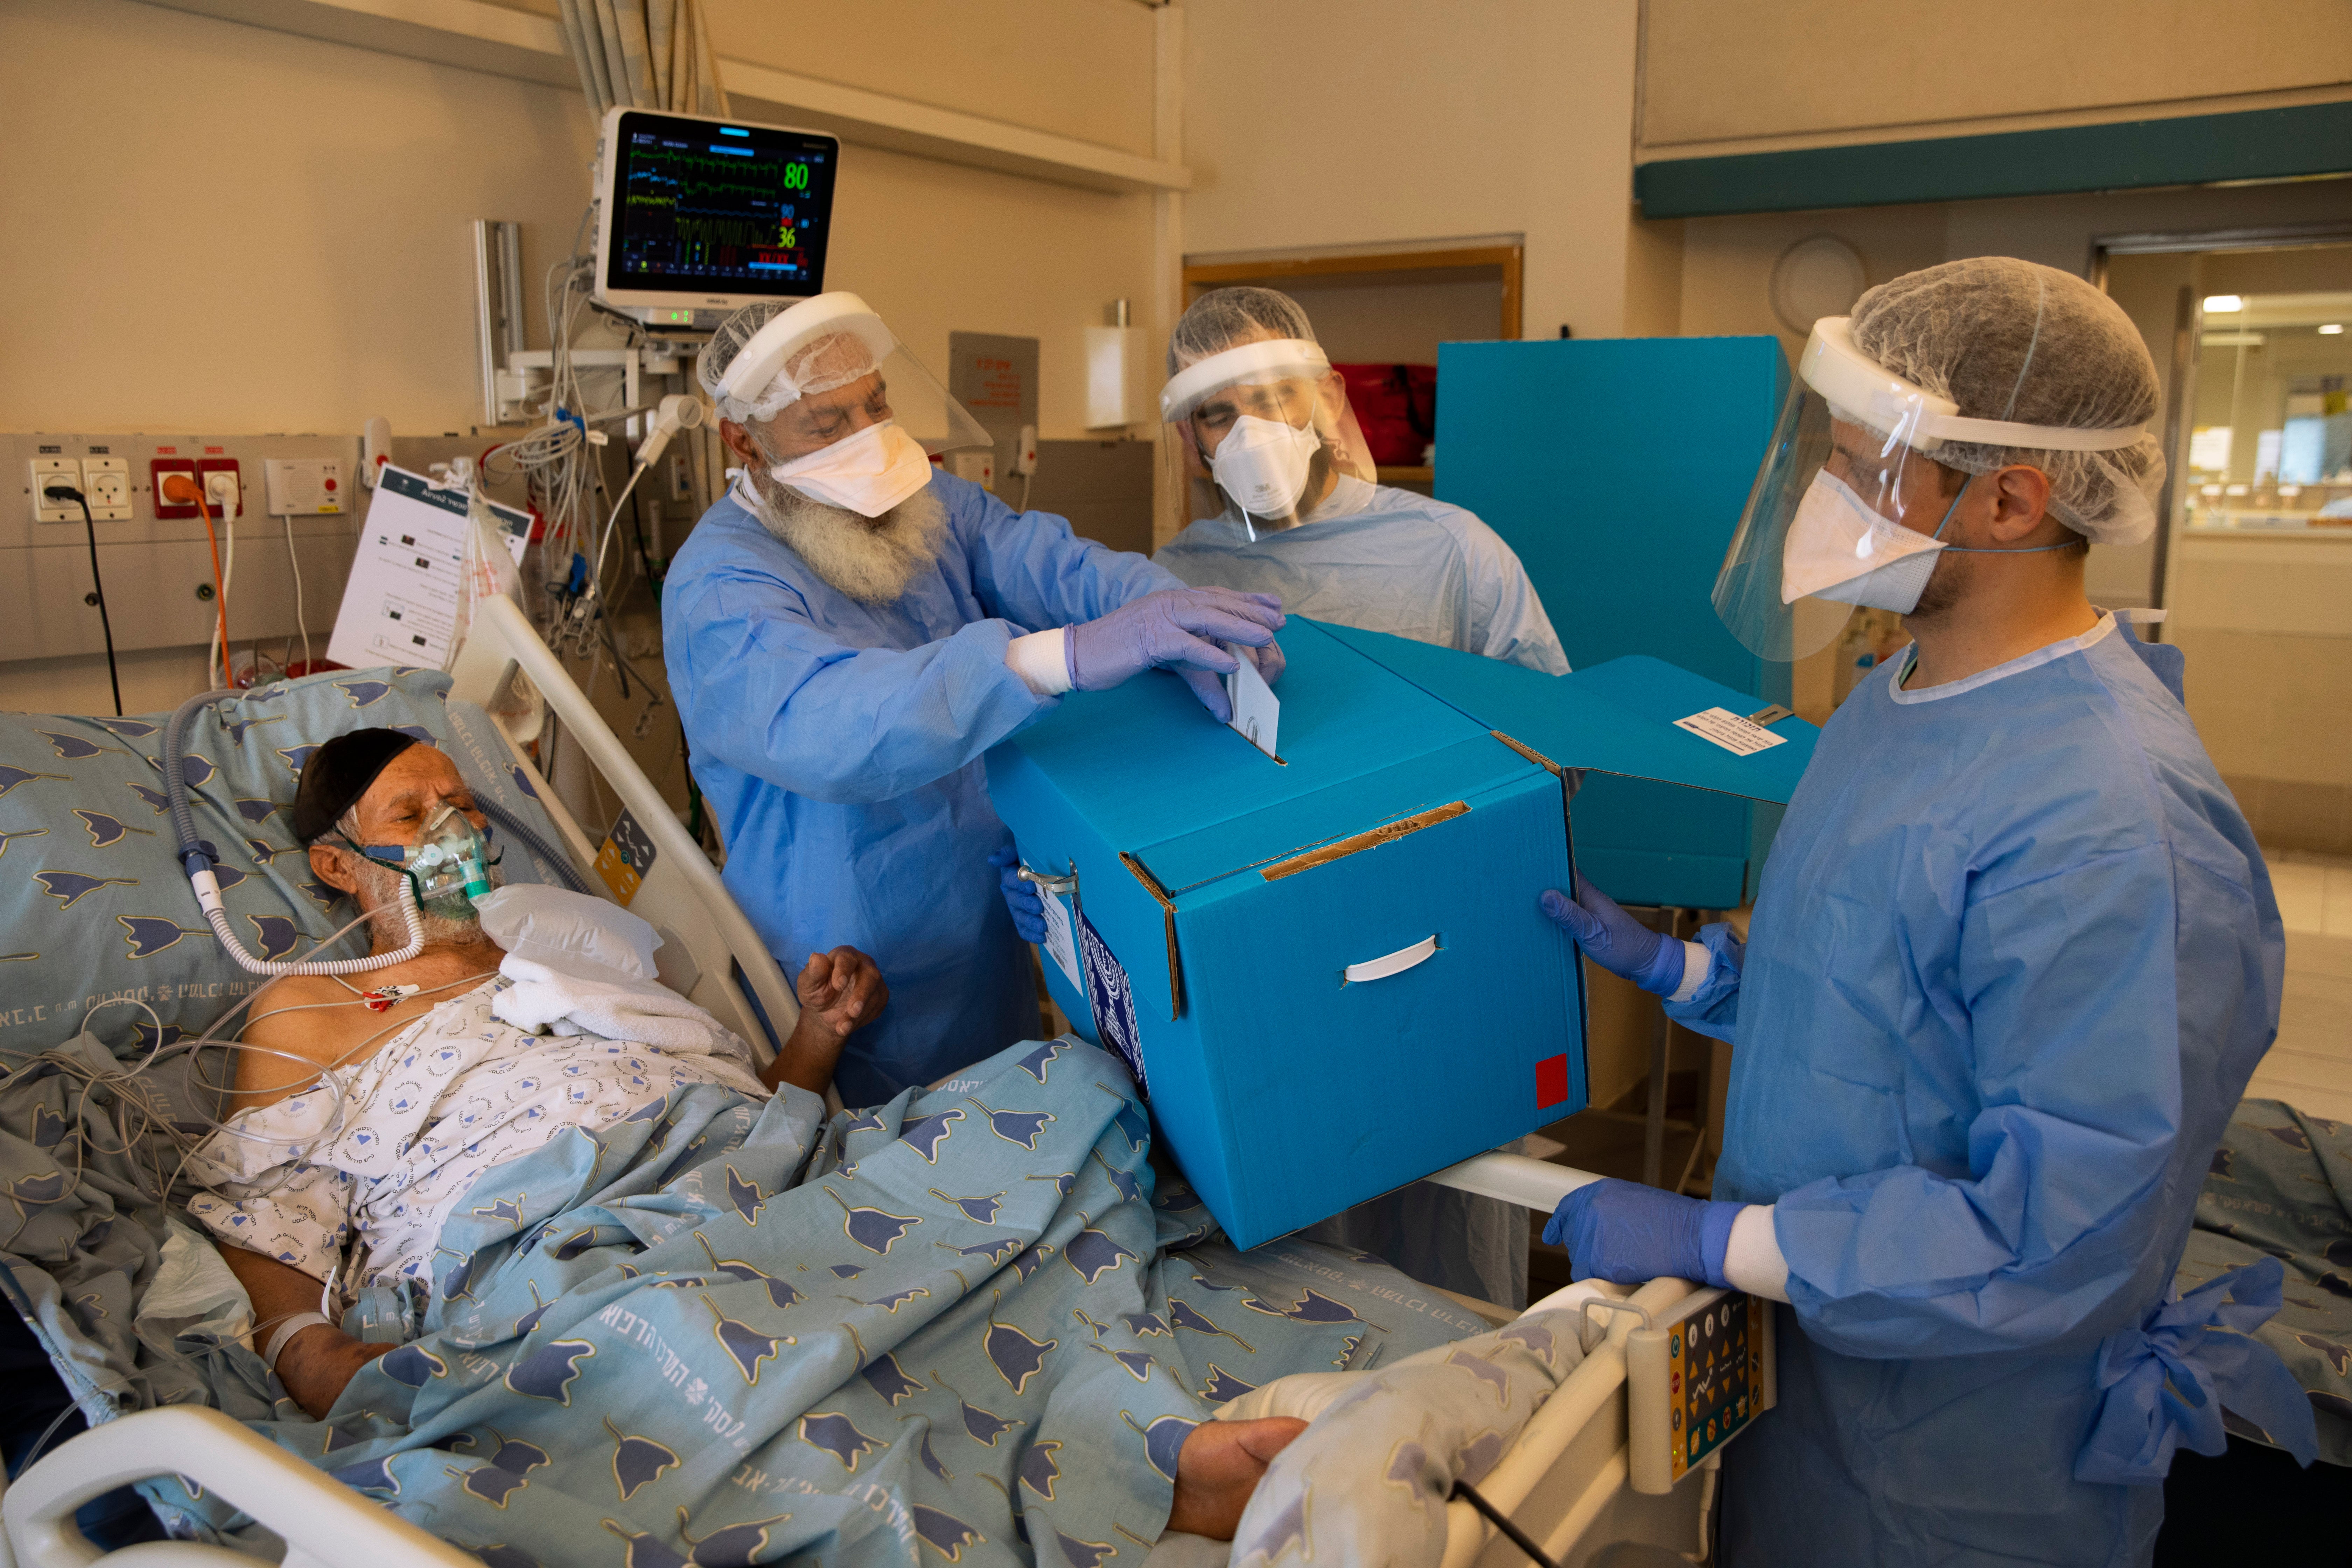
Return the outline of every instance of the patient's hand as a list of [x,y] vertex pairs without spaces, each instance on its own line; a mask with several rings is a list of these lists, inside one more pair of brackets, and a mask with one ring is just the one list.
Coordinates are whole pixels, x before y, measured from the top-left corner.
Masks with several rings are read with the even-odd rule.
[[291,1398],[315,1419],[323,1419],[356,1372],[368,1362],[397,1348],[388,1343],[369,1343],[353,1339],[331,1325],[314,1324],[295,1334],[281,1350],[275,1370]]
[[1307,1422],[1285,1416],[1246,1421],[1204,1421],[1191,1433],[1180,1448],[1173,1501],[1166,1528],[1223,1541],[1231,1541],[1255,1488],[1276,1456],[1306,1428]]
[[821,1095],[827,1089],[847,1036],[877,1018],[888,1002],[889,991],[872,958],[854,948],[842,945],[826,953],[813,953],[794,984],[802,1013],[793,1034],[763,1076],[772,1088],[786,1081]]

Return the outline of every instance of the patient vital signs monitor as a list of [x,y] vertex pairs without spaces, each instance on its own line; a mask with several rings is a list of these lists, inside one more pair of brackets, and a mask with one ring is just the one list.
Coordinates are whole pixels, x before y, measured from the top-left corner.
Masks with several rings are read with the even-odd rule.
[[595,297],[600,302],[656,326],[710,327],[726,312],[760,300],[792,300],[821,293],[839,157],[839,140],[822,132],[617,107],[604,116],[599,148]]

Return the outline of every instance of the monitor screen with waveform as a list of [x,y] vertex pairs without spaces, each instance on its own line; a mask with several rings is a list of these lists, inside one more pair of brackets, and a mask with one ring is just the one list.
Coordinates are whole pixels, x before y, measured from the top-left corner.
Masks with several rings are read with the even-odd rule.
[[838,141],[820,133],[628,110],[619,113],[608,142],[607,230],[603,246],[604,291],[609,296],[677,295],[682,300],[798,299],[822,291],[838,159]]

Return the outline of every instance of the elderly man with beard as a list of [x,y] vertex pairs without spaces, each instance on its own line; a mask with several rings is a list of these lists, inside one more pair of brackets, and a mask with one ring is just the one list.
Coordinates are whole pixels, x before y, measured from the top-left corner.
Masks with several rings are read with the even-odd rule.
[[1272,596],[1187,586],[1150,561],[1076,538],[1063,518],[1013,510],[980,487],[936,469],[924,451],[982,438],[976,426],[855,295],[833,292],[789,307],[752,305],[725,321],[698,361],[698,379],[719,406],[721,437],[742,467],[730,493],[705,514],[672,564],[664,590],[665,657],[698,784],[714,805],[727,852],[724,879],[774,953],[800,954],[819,940],[845,940],[871,952],[892,978],[896,1005],[852,1038],[838,1069],[843,1094],[854,1102],[880,1100],[988,1056],[1038,1031],[1034,982],[987,864],[1008,865],[1008,834],[988,803],[982,754],[1055,707],[1065,691],[1105,689],[1160,666],[1190,683],[1215,721],[1230,717],[1221,681],[1243,647],[1269,680],[1279,675],[1281,610]]

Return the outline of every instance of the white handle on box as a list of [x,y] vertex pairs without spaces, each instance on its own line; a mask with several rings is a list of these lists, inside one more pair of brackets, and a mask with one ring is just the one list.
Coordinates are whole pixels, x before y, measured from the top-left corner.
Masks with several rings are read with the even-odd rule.
[[1345,981],[1351,984],[1385,978],[1412,968],[1426,960],[1438,951],[1438,937],[1433,934],[1421,942],[1384,956],[1347,967],[1344,973]]

